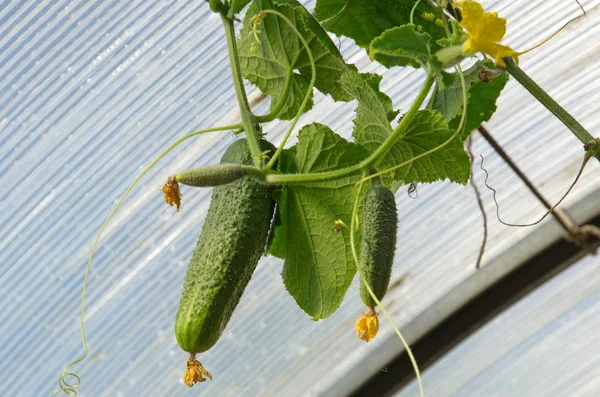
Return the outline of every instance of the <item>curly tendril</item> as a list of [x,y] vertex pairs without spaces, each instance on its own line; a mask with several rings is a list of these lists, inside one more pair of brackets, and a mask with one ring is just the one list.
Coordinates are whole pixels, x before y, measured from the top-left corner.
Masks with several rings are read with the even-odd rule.
[[[85,301],[87,285],[93,259],[94,252],[99,241],[106,227],[127,196],[145,174],[159,161],[173,149],[186,140],[192,137],[209,132],[230,130],[234,130],[240,127],[240,124],[230,125],[210,128],[194,132],[184,136],[173,143],[169,146],[140,173],[129,186],[112,210],[101,227],[96,236],[91,248],[86,267],[83,283],[81,295],[80,330],[83,348],[83,354],[77,359],[71,362],[64,367],[59,379],[59,388],[53,391],[51,395],[62,392],[70,396],[78,396],[76,389],[81,386],[81,379],[75,372],[68,372],[71,367],[85,360],[88,354],[88,350],[84,327]],[[67,377],[72,377],[77,381],[74,383],[68,383]]]

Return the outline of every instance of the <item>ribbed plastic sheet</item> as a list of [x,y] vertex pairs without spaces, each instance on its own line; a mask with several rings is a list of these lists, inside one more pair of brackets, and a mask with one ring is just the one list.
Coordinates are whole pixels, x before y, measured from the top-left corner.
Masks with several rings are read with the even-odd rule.
[[[566,271],[539,288],[486,325],[447,354],[424,373],[423,380],[427,386],[427,394],[433,396],[470,396],[474,397],[517,396],[567,396],[578,397],[597,396],[600,389],[600,341],[598,336],[600,305],[600,275],[598,268],[600,260],[597,256],[583,259]],[[395,397],[418,396],[418,386],[413,382]]]
[[[0,2],[0,358],[0,393],[12,396],[41,396],[55,389],[62,366],[82,354],[78,325],[81,282],[91,243],[108,213],[134,177],[172,141],[195,130],[239,121],[221,24],[204,1],[18,1]],[[74,369],[82,376],[81,396],[345,396],[362,379],[346,377],[354,368],[383,366],[382,358],[371,353],[395,336],[384,320],[378,337],[367,345],[355,338],[353,325],[363,309],[355,279],[340,310],[325,321],[314,322],[298,308],[282,284],[280,259],[263,258],[225,333],[217,345],[199,358],[215,379],[188,389],[181,380],[187,357],[174,340],[173,324],[185,271],[208,207],[210,189],[184,189],[180,214],[164,204],[160,188],[168,175],[186,168],[216,163],[233,137],[228,132],[202,135],[170,153],[142,180],[108,226],[97,250],[88,288],[86,326],[90,357]],[[407,280],[391,289],[384,302],[401,328],[473,272],[482,236],[481,219],[472,189],[441,182],[418,187],[418,199],[409,198],[405,187],[396,194],[400,217],[398,249],[392,283],[405,276]],[[487,126],[551,202],[559,198],[575,176],[583,154],[580,142],[512,80],[498,102],[499,110]],[[522,57],[521,66],[595,135],[600,128],[599,0],[581,2],[589,13],[537,51]],[[510,20],[505,42],[520,50],[535,44],[580,12],[574,1],[483,1],[484,5]],[[474,136],[474,152],[485,156],[491,184],[499,190],[502,217],[511,222],[529,222],[545,211],[480,137]],[[365,53],[346,40],[338,40],[345,58],[363,71],[384,72],[383,90],[392,97],[396,108],[407,109],[424,77],[422,70],[385,70],[370,64]],[[302,117],[299,126],[317,120],[350,138],[354,104],[334,104],[330,98],[316,95],[315,110]],[[491,221],[486,264],[533,230],[507,228],[496,222],[491,194],[484,189],[483,196]],[[573,203],[597,186],[598,163],[592,161],[566,204]],[[277,144],[289,123],[273,122],[264,129]],[[482,185],[483,173],[476,168],[476,180]],[[267,102],[258,105],[257,112],[267,112]]]

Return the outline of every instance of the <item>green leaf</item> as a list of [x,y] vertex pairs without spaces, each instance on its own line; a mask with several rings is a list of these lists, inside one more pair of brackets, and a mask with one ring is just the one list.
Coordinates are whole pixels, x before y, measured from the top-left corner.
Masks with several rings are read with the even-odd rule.
[[[468,91],[467,117],[465,129],[461,137],[462,141],[466,139],[472,131],[476,129],[481,123],[490,119],[497,109],[496,101],[507,82],[509,78],[508,74],[505,73],[489,81],[490,83],[478,82]],[[449,126],[454,129],[458,128],[460,121],[460,115],[449,122]]]
[[[364,47],[368,47],[372,40],[388,29],[410,23],[410,14],[416,0],[317,0],[315,15],[325,29],[334,33],[339,36],[346,36],[354,39],[357,44]],[[420,1],[414,13],[414,23],[418,31],[427,32],[435,41],[446,36],[440,10],[425,1]],[[436,51],[439,47],[433,42],[432,51]]]
[[[475,64],[463,73],[466,85],[467,93],[467,116],[465,129],[460,138],[464,141],[471,132],[475,129],[483,122],[489,120],[496,109],[496,101],[505,85],[508,80],[508,75],[504,72],[492,79],[487,83],[482,82],[479,78],[479,71],[481,67],[496,70],[492,62],[480,61]],[[462,82],[456,73],[454,73],[455,77],[453,84],[444,89],[437,88],[431,102],[431,108],[439,111],[448,122],[450,128],[455,129],[459,127],[463,106]]]
[[[462,83],[457,73],[451,73],[450,75],[454,76],[453,83],[444,89],[439,89],[439,84],[434,92],[431,101],[431,108],[440,112],[448,122],[450,121],[462,112],[463,101],[462,88]],[[468,69],[463,72],[467,93],[471,87],[478,81],[477,70],[477,63],[473,68]]]
[[[271,105],[272,109],[279,103],[288,74],[291,75],[291,90],[278,118],[289,119],[294,117],[299,109],[308,87],[312,72],[308,56],[300,40],[287,23],[275,15],[267,14],[258,26],[259,32],[253,32],[253,23],[251,19],[261,10],[271,9],[281,12],[292,22],[307,42],[316,63],[316,78],[315,87],[325,94],[329,94],[336,100],[346,101],[350,99],[342,89],[338,81],[342,73],[352,68],[345,64],[341,55],[326,33],[308,11],[295,0],[254,0],[246,13],[239,43],[239,57],[243,76],[272,98]],[[312,98],[305,110],[312,108]],[[260,43],[256,43],[257,37]]]
[[[405,184],[416,182],[423,183],[430,183],[445,179],[465,185],[468,181],[470,173],[470,159],[464,149],[462,142],[457,135],[445,146],[412,162],[406,166],[396,169],[392,175],[385,177],[390,184],[392,180],[397,182],[401,181]],[[439,112],[431,110],[422,110],[417,112],[414,118],[409,124],[405,133],[391,148],[389,153],[381,163],[380,168],[385,169],[395,166],[438,147],[454,136],[455,130],[450,129],[446,121]]]
[[[391,101],[382,100],[378,87],[366,82],[371,76],[365,76],[355,72],[347,72],[342,78],[342,84],[359,102],[354,121],[355,127],[353,133],[355,141],[370,151],[376,151],[393,132],[386,114],[391,108]],[[470,165],[469,157],[465,152],[461,141],[456,136],[447,145],[436,151],[422,157],[409,164],[383,176],[384,181],[389,188],[396,189],[402,184],[415,183],[429,183],[439,180],[449,179],[465,185],[469,177]],[[377,169],[381,171],[403,163],[441,145],[454,135],[444,118],[439,112],[430,110],[420,110],[415,116],[404,133],[392,146],[389,151],[377,164]]]
[[[269,234],[269,238],[267,244],[267,255],[271,255],[285,260],[286,245],[286,230],[283,226],[282,214],[286,214],[286,207],[287,191],[281,188],[274,191],[274,198],[277,203],[277,205],[272,226]],[[294,160],[296,151],[296,145],[288,149],[284,149],[281,153],[277,163],[277,171],[284,173],[296,173]]]
[[231,4],[231,7],[228,13],[228,17],[231,18],[241,11],[251,0],[233,0]]
[[[284,186],[277,200],[280,207],[282,223],[272,243],[272,249],[276,252],[286,252],[282,277],[287,289],[302,309],[314,319],[323,319],[335,312],[340,305],[356,271],[350,247],[349,232],[345,229],[337,233],[334,230],[336,220],[342,219],[346,224],[350,224],[353,202],[352,189],[359,177],[358,175],[333,181]],[[367,157],[368,153],[359,145],[348,142],[333,132],[325,125],[315,123],[305,126],[300,132],[293,164],[287,164],[286,169],[294,169],[298,172],[318,172],[336,169],[353,165]]]
[[280,215],[286,211],[286,204],[287,192],[282,190],[277,190],[274,195],[277,205],[267,244],[267,255],[271,255],[285,260],[285,255],[286,249],[285,244],[287,240],[286,237],[286,230],[283,226],[283,222]]
[[[357,72],[347,72],[342,77],[341,82],[344,87],[354,98],[358,100],[358,105],[355,111],[357,115],[353,121],[354,127],[353,135],[357,142],[363,144],[368,143],[364,138],[370,136],[388,136],[392,134],[392,130],[390,122],[395,114],[393,108],[391,99],[385,94],[379,91],[379,85],[381,80],[381,76],[373,74],[361,74]],[[371,150],[376,150],[379,145],[369,145]]]
[[426,33],[420,33],[415,30],[413,25],[409,24],[389,29],[384,32],[372,41],[370,47],[370,57],[389,68],[395,66],[412,66],[416,68],[427,65],[430,55],[430,45],[431,37]]

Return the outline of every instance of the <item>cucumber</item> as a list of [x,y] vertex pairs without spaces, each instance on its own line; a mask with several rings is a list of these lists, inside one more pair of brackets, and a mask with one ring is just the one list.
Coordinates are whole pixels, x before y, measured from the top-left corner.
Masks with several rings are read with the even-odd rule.
[[[186,274],[175,324],[176,339],[182,349],[193,354],[203,352],[209,349],[218,341],[241,297],[264,251],[275,205],[272,195],[273,187],[256,181],[246,176],[232,183],[215,187],[213,191],[211,201],[204,224]],[[245,139],[241,139],[231,144],[222,157],[221,164],[233,164],[252,165],[252,157]],[[275,147],[263,139],[260,143],[261,151],[275,151]]]
[[182,171],[175,175],[175,180],[179,183],[190,186],[203,187],[215,186],[228,184],[236,181],[246,175],[248,169],[253,169],[250,167],[247,168],[239,164],[220,164],[218,165],[214,165]]
[[[388,289],[396,246],[398,216],[394,194],[385,186],[377,182],[369,188],[364,197],[362,215],[362,231],[359,252],[359,260],[358,265],[361,277],[371,288],[378,300],[382,300]],[[372,309],[377,305],[361,280],[360,289],[360,296],[365,305]]]

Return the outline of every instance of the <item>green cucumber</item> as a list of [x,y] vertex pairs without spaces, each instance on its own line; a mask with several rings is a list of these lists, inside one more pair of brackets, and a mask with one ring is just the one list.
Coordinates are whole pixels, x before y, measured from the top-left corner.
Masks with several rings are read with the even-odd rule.
[[362,281],[368,283],[378,300],[382,300],[388,289],[396,246],[398,218],[394,195],[388,188],[376,182],[369,188],[364,197],[362,213],[362,227],[358,266],[362,279],[360,286],[360,297],[367,307],[373,308],[377,305]]
[[180,172],[175,175],[175,180],[179,183],[190,186],[203,187],[215,186],[228,184],[239,180],[247,174],[247,169],[251,169],[251,167],[245,167],[239,164],[219,164],[217,165],[212,165],[200,168],[191,169]]
[[[218,341],[241,297],[260,258],[264,253],[275,205],[272,195],[273,187],[256,181],[246,176],[232,183],[215,187],[213,191],[211,201],[205,221],[187,271],[175,323],[175,331],[177,342],[183,350],[194,354],[208,350]],[[232,143],[222,157],[221,164],[235,164],[252,165],[252,157],[245,139]],[[275,152],[275,147],[263,139],[260,143],[261,151]]]

